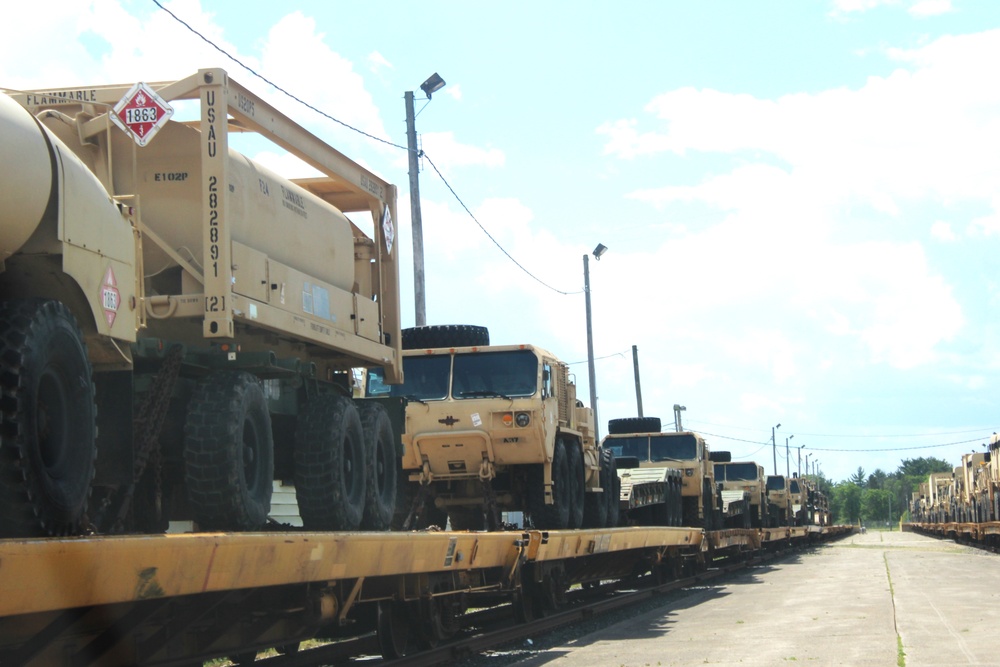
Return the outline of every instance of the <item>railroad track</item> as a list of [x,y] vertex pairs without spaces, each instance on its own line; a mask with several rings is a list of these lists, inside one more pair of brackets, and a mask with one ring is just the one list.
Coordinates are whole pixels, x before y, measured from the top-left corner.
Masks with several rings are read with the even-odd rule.
[[599,617],[610,612],[637,605],[654,597],[720,579],[787,554],[788,550],[776,552],[761,552],[749,559],[722,559],[707,570],[679,579],[657,582],[655,573],[608,583],[596,588],[574,590],[568,596],[565,608],[525,623],[515,623],[510,605],[504,605],[467,614],[463,619],[463,630],[456,639],[394,660],[379,659],[379,645],[374,633],[292,654],[257,660],[253,665],[264,667],[311,667],[343,663],[350,659],[365,656],[365,665],[384,667],[429,667],[461,660],[492,649],[516,643],[581,621]]

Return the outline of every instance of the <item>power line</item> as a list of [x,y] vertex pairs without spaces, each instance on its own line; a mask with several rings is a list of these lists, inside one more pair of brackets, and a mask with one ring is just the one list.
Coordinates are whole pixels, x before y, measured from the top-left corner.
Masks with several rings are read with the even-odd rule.
[[[624,357],[628,351],[621,351],[598,357],[595,357],[595,361],[606,359],[613,357]],[[587,363],[590,361],[588,360],[583,360],[581,361],[568,362],[567,365],[575,365]]]
[[514,264],[530,277],[545,287],[559,294],[564,295],[578,294],[583,293],[583,290],[572,292],[563,291],[551,286],[533,274],[510,255],[490,233],[486,229],[478,220],[458,195],[431,159],[422,151],[417,155],[425,157],[435,172],[447,188],[470,217],[505,256],[507,256]]
[[[906,451],[927,449],[944,447],[956,445],[981,442],[981,439],[976,439],[929,445],[913,446],[893,448],[875,448],[855,449],[814,447],[810,445],[803,445],[803,449],[810,452],[838,452],[866,454],[864,453],[887,452]],[[699,431],[699,434],[724,439],[750,443],[767,445],[772,444],[769,442],[761,443],[758,441],[754,441],[736,438]]]
[[[323,111],[281,87],[229,53],[161,4],[160,0],[151,0],[154,4],[218,52],[281,93],[327,119],[368,138],[398,149],[410,152],[409,148],[373,135],[347,123]],[[438,169],[431,159],[424,151],[415,149],[419,158],[424,156],[450,192],[470,217],[503,254],[527,275],[545,287],[561,295],[581,294],[583,290],[572,292],[560,290],[546,283],[532,273],[514,258],[485,228],[472,213]]]
[[[798,436],[809,437],[842,438],[894,438],[925,437],[949,435],[960,435],[970,433],[979,433],[989,429],[989,427],[956,431],[927,433],[905,434],[874,434],[870,435],[860,434],[829,434],[807,433],[796,431],[793,433]],[[737,426],[726,424],[720,424],[691,418],[684,421],[740,430],[755,431],[762,431],[765,430],[758,427]]]

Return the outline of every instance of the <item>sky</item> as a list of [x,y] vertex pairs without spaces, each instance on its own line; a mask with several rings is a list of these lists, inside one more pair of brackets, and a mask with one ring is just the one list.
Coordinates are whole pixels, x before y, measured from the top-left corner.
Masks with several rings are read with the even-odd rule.
[[[1000,85],[1000,4],[991,0],[575,1],[483,3],[435,0],[404,2],[160,0],[164,7],[202,34],[202,39],[150,0],[51,0],[42,19],[29,3],[6,9],[8,30],[0,42],[0,89],[33,89],[180,79],[204,67],[217,67],[397,187],[403,325],[414,325],[412,250],[403,93],[415,90],[421,161],[420,182],[428,324],[485,324],[493,342],[538,344],[572,365],[581,399],[589,403],[583,259],[599,242],[609,248],[600,261],[589,261],[599,422],[638,414],[632,348],[637,350],[643,412],[672,428],[674,404],[684,405],[683,426],[703,433],[712,448],[784,473],[810,458],[834,482],[862,469],[895,471],[903,459],[932,456],[957,465],[963,452],[979,451],[1000,423],[1000,333],[994,311],[1000,301]],[[248,139],[241,150],[287,177],[311,176],[306,166]],[[367,135],[345,128],[281,94],[258,75]],[[426,103],[418,86],[435,71],[448,83]]]

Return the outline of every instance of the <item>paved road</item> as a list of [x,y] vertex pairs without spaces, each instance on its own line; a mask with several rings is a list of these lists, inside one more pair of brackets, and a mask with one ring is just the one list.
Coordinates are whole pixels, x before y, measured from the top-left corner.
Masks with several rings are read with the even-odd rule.
[[872,532],[853,536],[752,570],[725,584],[708,586],[680,596],[666,607],[522,661],[518,665],[605,665],[619,667],[652,667],[710,665],[865,665],[917,667],[935,665],[1000,665],[1000,557],[917,534]]

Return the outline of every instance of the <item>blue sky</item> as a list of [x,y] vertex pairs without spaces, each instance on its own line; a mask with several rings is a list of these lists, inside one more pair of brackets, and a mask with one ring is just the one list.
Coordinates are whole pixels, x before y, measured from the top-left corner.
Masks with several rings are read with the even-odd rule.
[[[277,3],[177,0],[163,4],[252,69],[337,118],[396,144],[405,144],[403,95],[437,71],[448,83],[416,118],[423,148],[481,224],[532,276],[520,270],[485,235],[426,163],[421,174],[429,323],[484,323],[497,343],[535,342],[570,362],[586,360],[582,256],[601,242],[610,249],[600,262],[590,262],[600,421],[636,414],[631,346],[638,346],[645,414],[672,421],[672,405],[684,404],[686,426],[704,432],[714,447],[772,467],[771,427],[819,460],[826,476],[842,480],[857,468],[894,470],[903,458],[934,456],[955,462],[997,430],[1000,347],[995,312],[999,299],[995,253],[1000,232],[1000,4],[986,0],[849,0],[766,2],[342,2],[335,0]],[[195,36],[148,0],[47,2],[44,24],[31,7],[11,10],[9,25],[36,26],[7,33],[0,46],[0,86],[13,89],[177,79],[202,67],[219,66],[345,152],[400,186],[400,242],[405,254],[411,244],[405,152],[350,132],[287,99]],[[246,152],[287,176],[308,175],[308,170],[249,141]],[[407,255],[402,266],[404,324],[413,324],[412,265]],[[585,363],[574,363],[581,397],[589,396]]]

